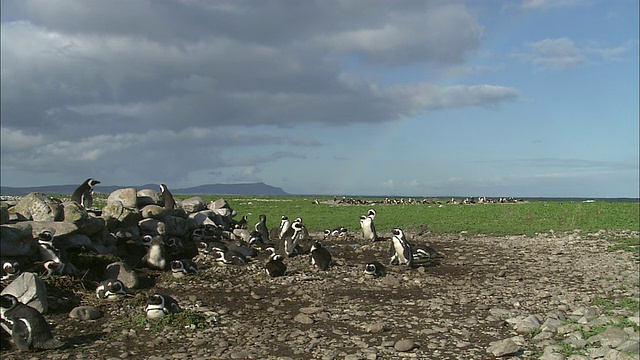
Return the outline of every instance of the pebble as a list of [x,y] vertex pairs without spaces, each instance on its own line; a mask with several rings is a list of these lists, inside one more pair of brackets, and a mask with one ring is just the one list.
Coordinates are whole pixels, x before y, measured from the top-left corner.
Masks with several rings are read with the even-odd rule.
[[413,340],[403,339],[405,340],[400,340],[395,343],[394,345],[394,349],[399,352],[406,352],[412,350],[416,345]]

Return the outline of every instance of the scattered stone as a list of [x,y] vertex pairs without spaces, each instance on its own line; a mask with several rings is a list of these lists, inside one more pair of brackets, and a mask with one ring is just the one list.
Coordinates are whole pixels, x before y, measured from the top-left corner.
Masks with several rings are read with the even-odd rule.
[[72,309],[69,314],[69,318],[74,318],[83,321],[90,320],[94,320],[99,318],[102,316],[102,312],[96,308],[92,306],[79,306]]
[[416,344],[413,340],[405,339],[404,340],[400,340],[395,343],[394,345],[394,349],[399,352],[407,352],[415,348]]
[[500,357],[517,353],[520,349],[518,345],[514,341],[510,339],[498,340],[500,341],[491,342],[489,346],[486,351],[490,353],[496,357]]

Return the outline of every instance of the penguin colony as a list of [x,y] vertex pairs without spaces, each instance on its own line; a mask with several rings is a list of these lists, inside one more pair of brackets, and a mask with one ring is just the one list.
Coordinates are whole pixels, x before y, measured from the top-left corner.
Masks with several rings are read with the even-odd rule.
[[[239,221],[233,221],[234,212],[228,208],[218,213],[225,221],[215,221],[194,229],[188,238],[171,237],[164,234],[141,234],[139,239],[127,239],[120,244],[122,260],[134,267],[145,267],[152,270],[167,271],[176,279],[201,274],[200,266],[243,266],[255,262],[259,254],[268,254],[268,260],[261,265],[268,278],[288,276],[286,259],[296,256],[308,256],[312,271],[329,271],[333,265],[330,241],[349,237],[349,232],[344,226],[324,230],[322,240],[328,247],[310,235],[301,217],[291,221],[287,215],[281,216],[279,227],[269,230],[266,214],[259,215],[259,220],[252,228],[248,223],[248,214]],[[52,349],[64,346],[62,342],[53,338],[49,325],[38,311],[20,302],[13,295],[2,295],[2,327],[19,350]],[[387,258],[374,259],[362,265],[363,274],[373,278],[384,277],[387,272],[384,263],[392,266],[413,267],[420,263],[436,263],[443,257],[433,248],[424,244],[410,244],[402,229],[396,228],[391,232],[390,251]],[[25,268],[18,260],[2,259],[2,281],[9,281],[23,271],[32,271],[54,276],[63,274],[78,275],[78,271],[69,261],[65,250],[56,246],[54,232],[46,230],[37,235],[41,262],[36,263],[41,269]],[[153,293],[148,296],[144,311],[148,319],[155,319],[180,312],[181,308],[176,300],[167,294]],[[115,301],[134,294],[120,279],[110,278],[99,283],[95,290],[96,297],[101,300]],[[389,240],[377,235],[374,223],[377,213],[372,207],[360,217],[361,237],[367,242]],[[88,179],[74,192],[73,199],[86,207],[91,207],[93,186],[100,182],[93,179]],[[163,207],[170,212],[179,208],[165,183],[160,185]],[[308,240],[314,241],[309,249],[303,246]],[[90,252],[90,248],[79,251]]]

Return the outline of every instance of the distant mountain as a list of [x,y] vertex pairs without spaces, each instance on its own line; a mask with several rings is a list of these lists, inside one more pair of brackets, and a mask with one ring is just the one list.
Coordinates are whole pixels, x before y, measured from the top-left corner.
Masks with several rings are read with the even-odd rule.
[[[210,184],[187,188],[168,188],[172,193],[178,195],[254,195],[281,196],[290,195],[280,188],[271,186],[261,182],[257,183],[235,184]],[[29,187],[10,187],[0,186],[0,194],[5,195],[25,195],[32,192],[41,192],[47,194],[72,194],[79,185],[60,185]],[[95,191],[101,193],[108,194],[117,189],[132,187],[138,189],[152,189],[160,191],[159,184],[147,184],[139,186],[108,186],[96,185]]]

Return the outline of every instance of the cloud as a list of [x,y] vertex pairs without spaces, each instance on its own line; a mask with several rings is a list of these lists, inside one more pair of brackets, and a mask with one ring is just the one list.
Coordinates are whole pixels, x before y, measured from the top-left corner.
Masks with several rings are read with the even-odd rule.
[[568,7],[572,7],[587,6],[591,4],[593,0],[523,0],[521,4],[521,8],[528,10],[533,10],[555,8]]
[[517,54],[516,56],[532,64],[538,68],[544,70],[563,70],[577,67],[586,63],[586,58],[582,55],[582,51],[577,47],[571,39],[567,38],[559,38],[557,39],[546,39],[526,44],[531,52],[523,54]]
[[506,165],[514,167],[558,168],[569,169],[612,169],[623,170],[638,169],[638,163],[629,163],[617,161],[581,159],[545,158],[531,158],[529,159],[493,160],[489,161],[474,161],[481,163],[488,163],[502,166]]

